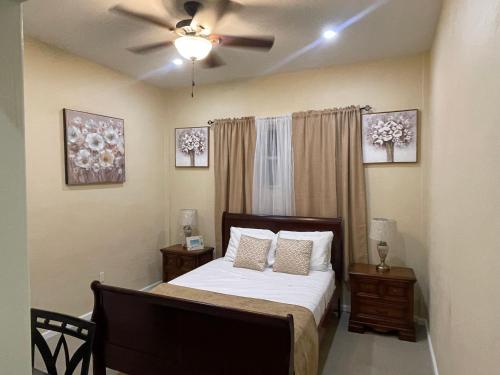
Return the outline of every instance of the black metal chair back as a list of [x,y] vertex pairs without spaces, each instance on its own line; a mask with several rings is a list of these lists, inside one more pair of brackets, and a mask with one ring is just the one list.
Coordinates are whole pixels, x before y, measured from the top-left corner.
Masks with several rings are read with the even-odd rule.
[[[31,308],[31,314],[32,366],[34,368],[35,346],[39,351],[49,375],[57,375],[56,363],[62,348],[64,351],[66,369],[63,375],[72,375],[81,362],[81,375],[88,375],[93,342],[95,331],[95,323],[63,314]],[[60,333],[60,336],[53,353],[50,348],[39,329],[43,329]],[[77,338],[83,343],[70,355],[66,336]]]

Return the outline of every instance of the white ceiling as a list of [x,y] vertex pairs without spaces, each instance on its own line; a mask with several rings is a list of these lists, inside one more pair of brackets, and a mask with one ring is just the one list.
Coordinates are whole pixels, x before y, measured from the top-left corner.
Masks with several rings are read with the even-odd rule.
[[[236,12],[229,14],[221,20],[214,31],[221,34],[238,35],[276,35],[276,44],[269,53],[231,48],[216,47],[217,52],[227,62],[226,66],[209,70],[197,69],[197,84],[208,83],[255,77],[279,72],[294,71],[316,67],[409,55],[427,50],[431,45],[441,6],[441,0],[236,0],[243,6]],[[174,35],[163,29],[107,12],[109,8],[119,3],[136,10],[164,16],[174,22],[187,17],[180,10],[183,0],[29,0],[24,6],[24,22],[26,34],[73,53],[161,87],[189,86],[191,70],[188,63],[176,68],[170,61],[179,56],[174,47],[147,55],[135,55],[125,49],[128,47],[170,39]],[[324,41],[320,36],[326,27],[342,29],[338,37],[330,41]]]

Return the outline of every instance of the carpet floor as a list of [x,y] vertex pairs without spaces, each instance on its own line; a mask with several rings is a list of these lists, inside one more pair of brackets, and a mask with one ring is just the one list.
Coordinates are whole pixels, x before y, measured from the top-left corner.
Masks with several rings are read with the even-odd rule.
[[363,334],[347,332],[349,313],[344,313],[339,321],[333,321],[327,331],[325,339],[326,345],[321,346],[325,349],[320,352],[320,375],[433,375],[433,370],[425,327],[417,324],[417,343],[399,341],[396,335],[375,333],[368,331]]

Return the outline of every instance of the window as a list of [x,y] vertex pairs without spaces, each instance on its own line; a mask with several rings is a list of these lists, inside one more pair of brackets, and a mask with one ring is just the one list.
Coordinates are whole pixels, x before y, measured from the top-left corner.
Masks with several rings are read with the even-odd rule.
[[293,166],[293,161],[291,133],[292,129],[291,124],[291,115],[277,117],[256,119],[256,129],[257,135],[254,168],[253,193],[253,214],[294,215]]

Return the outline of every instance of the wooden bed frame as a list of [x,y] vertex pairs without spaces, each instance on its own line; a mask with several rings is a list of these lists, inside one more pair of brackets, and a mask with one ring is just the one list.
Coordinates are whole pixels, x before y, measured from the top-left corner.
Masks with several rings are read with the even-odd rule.
[[[93,370],[95,375],[105,375],[107,367],[131,375],[158,375],[162,374],[183,375],[253,375],[258,374],[293,375],[294,327],[292,314],[285,317],[251,312],[109,286],[94,281],[91,286],[94,294],[94,309],[91,320],[96,323],[96,332],[93,350]],[[320,335],[334,308],[340,313],[340,305],[342,290],[342,238],[341,219],[293,217],[261,216],[224,213],[222,227],[223,255],[228,244],[231,226],[269,229],[275,232],[281,230],[304,231],[333,231],[332,259],[336,280],[336,289],[320,324]]]

